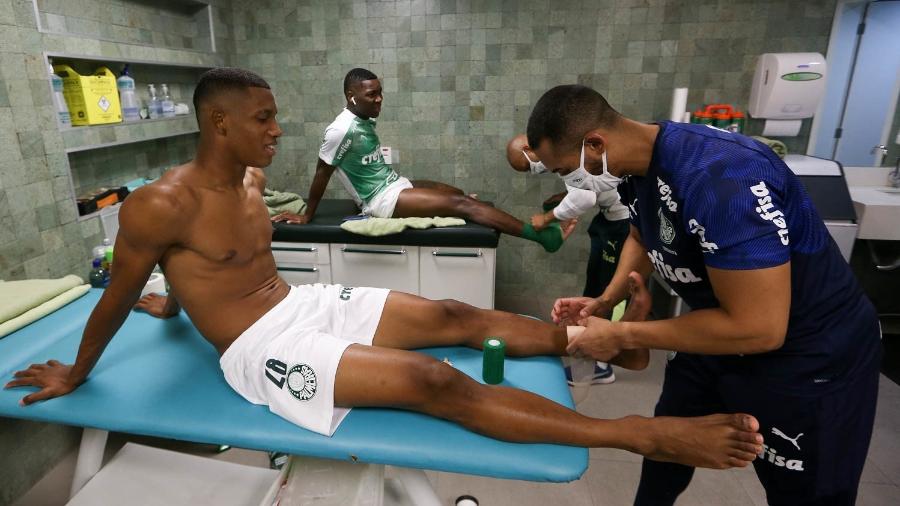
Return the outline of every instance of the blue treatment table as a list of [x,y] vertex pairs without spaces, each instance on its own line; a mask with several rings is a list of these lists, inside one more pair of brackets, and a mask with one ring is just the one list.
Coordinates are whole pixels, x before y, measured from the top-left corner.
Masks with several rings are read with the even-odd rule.
[[[218,353],[200,335],[184,314],[164,321],[134,311],[111,342],[86,382],[69,395],[22,408],[17,402],[33,388],[0,389],[0,416],[52,422],[101,430],[102,439],[85,430],[81,453],[91,444],[89,437],[105,440],[105,430],[332,459],[532,481],[561,482],[577,480],[588,466],[587,449],[555,445],[508,443],[481,436],[451,422],[404,410],[354,408],[331,438],[309,432],[273,414],[266,407],[250,404],[227,386],[218,364]],[[93,288],[88,294],[44,318],[0,340],[0,375],[6,383],[14,371],[55,358],[65,363],[74,363],[84,324],[102,292]],[[505,385],[532,391],[571,408],[573,403],[558,359],[552,356],[506,360]],[[481,352],[472,349],[453,347],[421,350],[439,359],[448,358],[456,368],[481,381]]]

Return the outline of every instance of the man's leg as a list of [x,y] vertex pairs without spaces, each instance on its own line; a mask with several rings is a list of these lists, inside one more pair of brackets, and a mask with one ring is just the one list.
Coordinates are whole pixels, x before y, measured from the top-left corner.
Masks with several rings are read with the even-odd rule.
[[542,245],[547,252],[557,251],[574,228],[574,223],[568,223],[561,227],[555,224],[537,232],[530,224],[526,224],[505,212],[478,200],[464,195],[450,193],[432,188],[409,188],[400,192],[392,217],[420,217],[443,216],[460,217],[498,230],[507,234],[532,240]]
[[488,336],[501,337],[506,341],[506,351],[510,356],[565,355],[568,341],[566,327],[559,327],[537,320],[501,311],[481,309],[455,300],[432,300],[401,292],[391,291],[385,303],[378,326],[373,339],[373,346],[377,346],[407,350],[426,347],[458,345],[481,349],[483,340]]
[[411,180],[410,182],[414,188],[424,188],[437,190],[448,194],[465,195],[464,191],[461,189],[445,183],[428,180]]
[[[748,378],[734,374],[724,377],[723,394],[729,410],[748,410],[758,418],[765,441],[763,451],[753,465],[766,492],[768,503],[774,506],[805,505],[852,506],[855,502],[859,482],[865,462],[874,423],[879,379],[880,352],[854,368],[853,376],[841,379],[842,385],[818,384],[825,392],[806,391],[802,396],[791,391],[798,384],[794,380],[784,387],[767,382],[762,378]],[[860,335],[857,346],[863,348],[866,340],[877,340],[877,337]],[[861,353],[847,360],[855,362]]]
[[[724,411],[725,407],[716,391],[715,372],[707,366],[707,360],[695,355],[680,353],[667,363],[662,393],[654,411],[655,417],[672,416],[700,416]],[[694,473],[694,467],[683,463],[662,462],[644,458],[640,481],[634,502],[635,506],[661,506],[674,504],[677,498],[688,486]]]
[[700,418],[662,418],[650,419],[634,416],[616,420],[599,420],[586,417],[547,399],[528,392],[507,387],[482,385],[450,366],[424,354],[375,346],[351,345],[344,353],[339,364],[335,381],[335,405],[346,407],[392,407],[411,410],[456,422],[473,431],[499,439],[517,442],[542,442],[588,447],[608,447],[629,450],[658,460],[683,462],[695,466],[723,468],[747,465],[761,447],[755,419],[747,415],[716,415]]

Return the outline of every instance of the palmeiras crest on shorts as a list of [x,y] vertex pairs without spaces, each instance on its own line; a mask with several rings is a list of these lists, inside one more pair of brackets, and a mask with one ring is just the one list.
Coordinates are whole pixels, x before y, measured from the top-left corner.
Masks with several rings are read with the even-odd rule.
[[673,224],[665,216],[660,207],[658,210],[658,214],[660,225],[659,234],[660,240],[666,244],[671,244],[675,237],[676,233]]
[[309,400],[314,397],[317,390],[317,379],[314,370],[309,366],[305,364],[296,364],[288,371],[286,384],[291,394],[299,400],[304,401]]

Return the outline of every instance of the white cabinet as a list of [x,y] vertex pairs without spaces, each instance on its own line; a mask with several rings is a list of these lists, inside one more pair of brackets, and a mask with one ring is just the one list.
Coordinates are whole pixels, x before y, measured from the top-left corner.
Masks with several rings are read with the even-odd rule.
[[308,243],[272,242],[272,250],[278,272],[282,278],[291,285],[322,283],[332,283],[329,248],[329,244]]
[[419,294],[419,246],[341,244],[330,244],[333,283],[351,286],[365,286],[385,288],[415,294]]
[[294,285],[313,284],[318,283],[327,284],[331,284],[331,270],[329,265],[290,266],[281,265],[277,265],[277,269],[279,276],[289,284]]
[[456,299],[484,309],[494,309],[495,249],[483,248],[454,248],[421,246],[420,251],[420,295],[430,299]]
[[272,250],[279,275],[290,284],[336,283],[348,286],[364,286],[386,288],[434,299],[455,299],[484,309],[493,309],[496,250],[491,248],[480,248],[311,243],[272,242]]

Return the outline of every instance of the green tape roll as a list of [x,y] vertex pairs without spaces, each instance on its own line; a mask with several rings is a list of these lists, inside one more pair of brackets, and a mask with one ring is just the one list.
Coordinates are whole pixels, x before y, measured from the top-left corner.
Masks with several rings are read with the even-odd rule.
[[505,343],[500,337],[487,337],[483,343],[483,379],[486,384],[498,384],[503,381],[504,373]]

